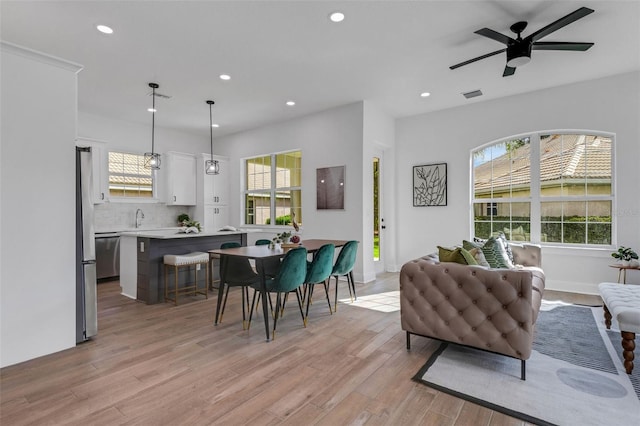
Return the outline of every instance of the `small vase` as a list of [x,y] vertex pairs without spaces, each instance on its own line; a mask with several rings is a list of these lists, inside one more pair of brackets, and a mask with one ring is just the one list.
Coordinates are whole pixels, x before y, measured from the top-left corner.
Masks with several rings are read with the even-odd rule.
[[630,265],[630,261],[628,260],[621,260],[620,263],[621,266],[625,266],[626,267]]

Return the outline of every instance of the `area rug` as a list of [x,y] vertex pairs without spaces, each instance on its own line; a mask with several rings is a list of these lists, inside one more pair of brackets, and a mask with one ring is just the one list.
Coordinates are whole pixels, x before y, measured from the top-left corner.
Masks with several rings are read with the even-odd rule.
[[515,359],[453,344],[443,343],[413,379],[436,389],[534,424],[543,425],[623,425],[640,424],[640,356],[636,356],[636,365],[632,376],[626,375],[616,346],[620,346],[620,335],[618,330],[606,332],[601,307],[590,307],[544,302],[537,322],[532,357],[527,361],[526,381],[520,380],[520,361]]

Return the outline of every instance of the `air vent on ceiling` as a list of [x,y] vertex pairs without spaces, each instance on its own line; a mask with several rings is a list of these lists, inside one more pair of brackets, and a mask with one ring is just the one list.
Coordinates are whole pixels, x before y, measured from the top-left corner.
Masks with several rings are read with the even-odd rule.
[[480,96],[482,96],[482,94],[481,90],[477,89],[479,90],[469,91],[471,92],[462,93],[464,97],[468,99]]

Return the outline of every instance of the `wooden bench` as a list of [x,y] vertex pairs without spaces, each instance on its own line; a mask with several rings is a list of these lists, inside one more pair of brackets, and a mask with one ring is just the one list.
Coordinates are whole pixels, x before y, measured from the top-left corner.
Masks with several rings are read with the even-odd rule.
[[599,284],[599,291],[604,303],[603,307],[606,327],[610,330],[612,317],[614,317],[618,323],[621,332],[624,362],[625,369],[627,374],[631,374],[634,366],[635,334],[640,332],[640,285],[611,283],[606,282]]

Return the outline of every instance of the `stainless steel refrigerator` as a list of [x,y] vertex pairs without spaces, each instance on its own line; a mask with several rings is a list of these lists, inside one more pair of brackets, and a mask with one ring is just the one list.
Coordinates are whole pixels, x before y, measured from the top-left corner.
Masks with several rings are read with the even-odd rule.
[[82,342],[97,334],[97,287],[95,253],[95,242],[93,221],[92,172],[92,153],[90,147],[76,147],[76,342]]

